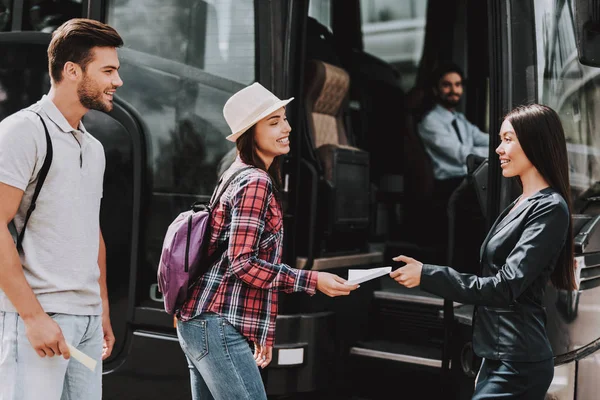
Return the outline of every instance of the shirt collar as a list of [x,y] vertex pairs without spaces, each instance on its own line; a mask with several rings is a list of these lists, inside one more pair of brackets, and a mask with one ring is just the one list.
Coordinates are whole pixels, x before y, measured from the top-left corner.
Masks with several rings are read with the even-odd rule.
[[[42,109],[48,117],[59,129],[65,133],[70,133],[75,130],[68,122],[64,116],[61,112],[46,94],[42,98],[40,102]],[[80,120],[78,130],[84,133],[88,133],[84,126]]]
[[444,123],[451,123],[454,119],[458,118],[458,113],[450,111],[439,104],[436,104],[433,109],[433,110]]

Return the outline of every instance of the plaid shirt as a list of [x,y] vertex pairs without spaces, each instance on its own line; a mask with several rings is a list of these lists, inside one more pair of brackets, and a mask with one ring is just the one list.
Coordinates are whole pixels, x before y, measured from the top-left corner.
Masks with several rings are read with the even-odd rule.
[[[253,168],[239,174],[232,182],[213,211],[211,223],[211,238],[207,254],[213,254],[221,243],[229,239],[227,252],[202,276],[194,287],[190,296],[179,311],[179,320],[187,321],[204,312],[213,312],[223,316],[243,335],[251,341],[273,347],[275,335],[275,322],[277,314],[278,291],[316,293],[317,273],[313,271],[298,270],[281,263],[281,255],[283,236],[282,210],[273,192],[271,180],[266,172]],[[246,166],[238,157],[223,178],[223,183],[235,171]]]

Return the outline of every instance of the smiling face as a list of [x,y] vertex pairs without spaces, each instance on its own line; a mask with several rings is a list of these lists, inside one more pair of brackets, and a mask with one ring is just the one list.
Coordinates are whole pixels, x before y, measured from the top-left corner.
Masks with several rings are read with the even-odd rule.
[[437,98],[441,105],[447,108],[455,108],[458,104],[461,98],[463,91],[462,79],[460,74],[456,72],[450,72],[443,75],[434,91]]
[[289,137],[291,129],[285,114],[285,106],[270,114],[265,118],[259,121],[255,126],[255,132],[254,136],[257,152],[266,165],[270,165],[274,158],[281,155],[286,154],[290,151]]
[[113,96],[117,88],[123,85],[123,82],[118,74],[119,64],[116,48],[110,47],[95,47],[91,50],[93,57],[92,61],[88,63],[82,74],[81,79],[77,87],[77,94],[81,103],[85,108],[98,110],[108,112],[112,110],[113,106]]
[[525,154],[522,148],[512,125],[508,119],[505,119],[500,130],[500,145],[496,148],[496,152],[499,156],[503,176],[507,178],[517,176],[523,176],[535,170],[535,168]]

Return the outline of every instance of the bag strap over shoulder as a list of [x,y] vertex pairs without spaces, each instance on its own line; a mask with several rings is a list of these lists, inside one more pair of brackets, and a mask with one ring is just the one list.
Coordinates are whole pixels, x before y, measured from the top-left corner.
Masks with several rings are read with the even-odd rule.
[[[246,170],[254,168],[250,166],[242,168],[235,172],[231,175],[223,186],[219,193],[215,199],[215,195],[222,181],[222,177],[214,192],[210,202],[210,209],[211,213],[214,205],[217,204],[223,194],[229,185],[233,180],[236,177],[241,173]],[[205,269],[210,268],[222,255],[228,249],[229,239],[228,239],[221,243],[217,249],[207,260],[205,265]]]
[[255,168],[256,167],[249,166],[240,169],[236,171],[230,176],[226,182],[222,187],[219,193],[215,199],[215,195],[222,182],[223,178],[221,178],[214,191],[209,204],[210,204],[211,210],[214,205],[218,203],[221,197],[230,184],[238,175],[244,171]]
[[25,217],[23,227],[17,239],[16,245],[18,250],[21,249],[26,227],[31,215],[36,207],[36,202],[42,187],[49,171],[52,162],[53,152],[52,142],[45,122],[41,115],[35,111],[26,108],[25,111],[29,111],[35,113],[40,119],[43,125],[45,133],[47,147],[45,160],[40,170],[37,183],[32,198],[31,203]]

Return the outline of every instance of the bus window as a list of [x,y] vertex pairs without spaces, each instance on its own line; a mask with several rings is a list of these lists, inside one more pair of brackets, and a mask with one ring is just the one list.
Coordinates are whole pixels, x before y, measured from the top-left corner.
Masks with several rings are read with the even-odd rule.
[[0,120],[1,120],[39,100],[43,94],[47,93],[50,87],[50,81],[47,68],[46,45],[31,45],[2,43],[2,48],[0,60]]
[[154,172],[153,189],[158,192],[197,195],[209,195],[215,183],[218,163],[233,145],[223,139],[228,128],[222,114],[222,106],[233,91],[254,80],[254,23],[253,2],[249,0],[235,2],[229,1],[189,1],[184,8],[179,1],[169,0],[110,1],[107,9],[108,21],[123,37],[126,46],[120,50],[121,74],[125,83],[118,93],[139,112],[147,126],[150,142],[149,154]]
[[226,100],[236,91],[255,80],[255,33],[254,4],[252,0],[185,1],[171,0],[110,0],[106,7],[107,22],[122,35],[125,45],[119,50],[120,72],[124,84],[117,92],[118,96],[136,110],[143,126],[146,148],[147,179],[144,187],[150,192],[145,196],[144,239],[141,252],[144,256],[138,281],[140,289],[138,300],[142,306],[162,307],[162,301],[156,294],[156,270],[166,229],[173,219],[197,200],[210,196],[216,183],[219,163],[235,145],[225,140],[228,128],[222,112]]
[[361,0],[361,13],[364,50],[368,53],[372,54],[394,66],[400,73],[400,84],[403,90],[407,91],[415,85],[417,71],[422,52],[425,29],[425,24],[427,1],[415,0]]
[[570,178],[575,212],[582,212],[587,207],[586,199],[600,195],[600,161],[600,117],[597,111],[600,106],[600,69],[584,66],[578,62],[572,3],[553,0],[535,0],[536,35],[538,66],[537,74],[538,78],[537,87],[538,101],[555,109],[560,116],[566,135],[570,169]]
[[12,0],[0,0],[0,31],[4,32],[5,31],[10,31],[11,28],[12,18],[11,6]]
[[331,31],[332,30],[331,21],[331,0],[310,0],[309,7],[308,16],[313,18],[326,27]]
[[21,29],[24,31],[30,31],[32,30],[46,32],[51,32],[58,28],[63,23],[72,18],[84,17],[82,0],[25,0],[24,5],[22,25]]
[[183,2],[172,0],[131,0],[129,1],[110,1],[108,9],[108,21],[123,37],[126,47],[132,49],[199,68],[209,73],[243,83],[250,83],[254,81],[254,6],[252,1],[214,0],[203,1],[199,0]]

